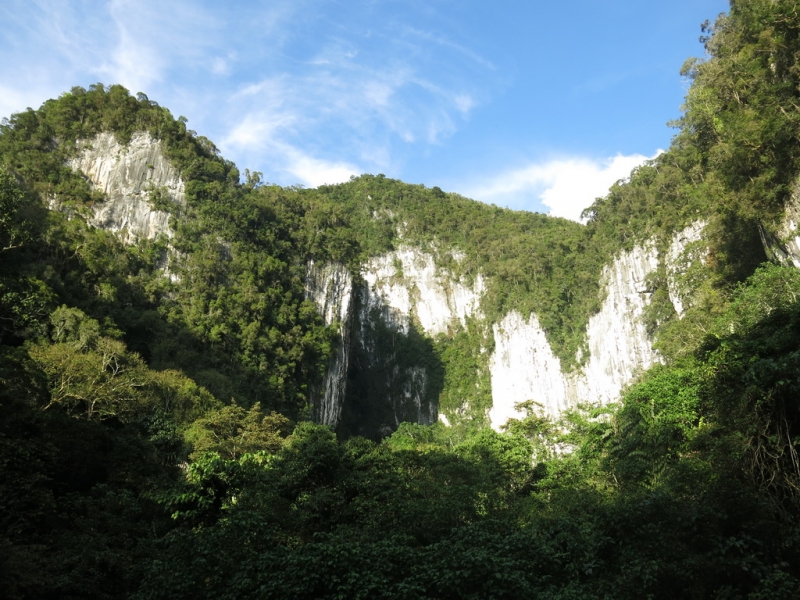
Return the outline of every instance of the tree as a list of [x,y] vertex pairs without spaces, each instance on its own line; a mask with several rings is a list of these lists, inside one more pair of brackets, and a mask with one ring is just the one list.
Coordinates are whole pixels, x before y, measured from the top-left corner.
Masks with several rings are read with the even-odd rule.
[[22,225],[17,218],[17,214],[23,202],[23,194],[6,171],[0,167],[0,251],[5,252],[19,246],[24,238]]
[[195,422],[188,434],[188,436],[194,447],[191,457],[196,458],[207,452],[217,452],[223,459],[236,460],[244,454],[262,451],[274,453],[283,447],[289,424],[289,420],[283,415],[273,412],[266,415],[261,411],[260,403],[256,403],[248,410],[234,403],[212,412]]

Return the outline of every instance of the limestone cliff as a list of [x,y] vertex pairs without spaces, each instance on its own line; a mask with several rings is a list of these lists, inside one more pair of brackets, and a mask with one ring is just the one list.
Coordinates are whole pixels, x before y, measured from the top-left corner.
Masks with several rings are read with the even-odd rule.
[[[480,300],[486,286],[481,276],[470,284],[437,267],[433,256],[415,248],[406,247],[371,260],[363,265],[355,303],[327,309],[318,301],[322,314],[336,314],[338,322],[347,323],[353,317],[352,367],[347,394],[332,391],[346,386],[343,378],[338,387],[326,382],[327,395],[321,405],[335,404],[334,394],[346,399],[343,414],[355,409],[351,424],[368,422],[390,431],[403,419],[429,424],[437,419],[437,403],[431,378],[437,368],[431,338],[438,334],[449,334],[463,326],[468,317],[481,317]],[[517,415],[514,405],[529,399],[541,403],[548,415],[555,416],[579,402],[606,403],[618,400],[621,390],[639,373],[661,360],[653,349],[642,318],[651,296],[647,277],[659,268],[659,254],[653,244],[642,244],[616,257],[602,272],[603,300],[599,312],[590,318],[586,332],[588,355],[577,370],[566,372],[552,350],[535,314],[525,316],[513,310],[490,327],[494,350],[489,358],[493,404],[487,417],[497,429],[508,419]],[[675,234],[663,260],[670,283],[670,294],[680,315],[688,298],[678,284],[694,263],[705,256],[701,241],[704,223],[696,223]],[[318,289],[335,285],[333,278],[327,285],[319,282],[309,286]],[[311,279],[319,279],[321,271],[309,271]],[[341,359],[335,359],[337,373],[342,373]],[[352,317],[341,312],[352,305]],[[340,277],[334,268],[329,277]]]
[[705,221],[697,221],[674,235],[667,253],[665,263],[669,298],[679,318],[682,317],[691,300],[692,292],[699,283],[693,279],[707,254],[707,248],[703,240],[703,233],[707,224]]
[[[438,401],[445,377],[434,339],[438,335],[451,336],[466,327],[468,319],[485,320],[480,303],[487,286],[482,276],[466,279],[440,267],[434,255],[407,244],[390,253],[368,259],[354,275],[342,264],[307,264],[304,294],[316,305],[325,323],[335,327],[339,338],[324,379],[310,390],[312,417],[317,422],[372,436],[389,433],[402,421],[432,423],[439,419]],[[492,407],[486,416],[495,428],[517,414],[514,405],[530,399],[541,403],[549,415],[555,416],[579,402],[612,403],[635,376],[661,359],[653,349],[641,317],[650,301],[647,277],[662,265],[666,273],[669,296],[677,314],[682,315],[690,299],[692,267],[706,255],[702,235],[705,224],[700,221],[675,234],[664,256],[660,258],[654,245],[647,242],[619,255],[602,270],[601,286],[603,298],[599,312],[591,317],[586,328],[586,357],[577,356],[578,369],[567,373],[553,352],[536,315],[512,311],[484,328],[486,337],[479,352],[484,353],[491,382]],[[84,174],[106,198],[94,208],[91,224],[116,232],[128,243],[141,238],[172,237],[168,213],[154,207],[152,195],[181,206],[185,201],[184,184],[164,154],[161,143],[146,133],[135,134],[127,145],[120,144],[112,134],[105,133],[78,144],[79,153],[68,165]],[[796,236],[800,201],[789,206],[784,227],[790,259],[800,264],[800,236]],[[460,255],[454,250],[449,259],[458,263]]]
[[177,171],[169,162],[164,153],[160,142],[146,133],[135,133],[128,144],[120,144],[112,133],[101,133],[92,139],[78,142],[79,155],[68,162],[70,167],[84,174],[91,182],[94,187],[105,194],[105,201],[94,206],[94,215],[91,222],[95,226],[115,232],[127,243],[139,238],[153,239],[161,235],[171,237],[173,233],[169,225],[169,212],[154,209],[150,196],[157,191],[161,197],[178,204],[185,203],[184,184]]
[[563,372],[560,363],[553,353],[535,315],[531,315],[526,323],[518,313],[511,313],[493,328],[495,351],[491,363],[493,407],[490,416],[493,427],[498,428],[510,417],[518,416],[513,405],[531,399],[541,404],[549,415],[556,416],[565,409],[580,402],[607,403],[617,399],[621,390],[636,374],[658,361],[659,357],[653,349],[641,318],[649,299],[646,277],[658,267],[658,255],[653,245],[644,245],[623,253],[604,269],[602,277],[605,297],[599,312],[590,318],[586,333],[589,356],[582,368],[570,373]]
[[428,424],[436,421],[438,416],[438,395],[441,390],[442,370],[431,339],[434,335],[451,333],[464,325],[467,317],[479,315],[479,301],[485,285],[481,277],[466,281],[436,266],[433,256],[413,247],[404,246],[395,251],[369,260],[361,268],[359,285],[356,292],[354,336],[351,347],[351,368],[343,419],[347,430],[373,436],[375,431],[385,433],[395,429],[400,422],[408,420]]
[[484,290],[484,281],[479,275],[471,284],[455,278],[447,272],[437,268],[433,256],[411,247],[406,246],[388,254],[371,259],[361,268],[364,282],[362,312],[364,318],[375,309],[382,314],[384,321],[399,331],[407,333],[411,324],[416,324],[428,335],[451,332],[459,326],[463,326],[467,317],[475,315],[479,310],[480,297]]
[[568,407],[569,395],[569,382],[562,371],[561,363],[553,353],[536,315],[532,314],[526,320],[519,312],[513,311],[492,327],[495,349],[490,359],[490,367],[493,404],[488,417],[496,429],[510,418],[519,416],[514,405],[527,400],[533,400],[541,404],[548,415],[557,415]]
[[350,334],[353,318],[352,302],[354,289],[352,275],[346,267],[338,263],[319,265],[312,261],[307,265],[305,285],[306,298],[312,300],[316,305],[326,325],[331,325],[335,327],[339,335],[338,343],[328,365],[327,371],[320,385],[311,390],[312,418],[317,422],[327,425],[336,426],[339,422],[346,392],[347,376],[350,353]]

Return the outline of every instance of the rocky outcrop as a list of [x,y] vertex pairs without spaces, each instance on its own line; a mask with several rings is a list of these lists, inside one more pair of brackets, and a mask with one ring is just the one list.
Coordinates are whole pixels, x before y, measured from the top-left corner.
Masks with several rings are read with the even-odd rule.
[[169,225],[169,212],[154,209],[151,196],[156,193],[164,200],[182,205],[185,201],[184,185],[177,171],[169,162],[164,153],[160,142],[151,137],[148,132],[135,133],[128,144],[120,144],[112,133],[99,133],[94,139],[78,141],[79,154],[68,163],[71,168],[84,174],[91,182],[94,188],[104,193],[106,199],[94,206],[94,214],[90,222],[94,226],[115,232],[127,243],[142,238],[154,239],[161,235],[171,237],[173,233]]
[[679,318],[682,317],[691,300],[695,284],[691,279],[692,268],[698,265],[704,260],[708,253],[707,247],[703,242],[703,233],[707,223],[703,221],[697,221],[674,235],[665,258],[665,266],[669,298]]
[[[343,344],[349,347],[349,356],[340,349],[333,359],[314,413],[320,422],[336,425],[342,415],[366,434],[391,431],[403,420],[429,424],[437,420],[436,355],[431,337],[451,333],[465,326],[468,317],[481,318],[480,300],[486,286],[480,276],[469,282],[437,267],[433,256],[415,248],[406,247],[370,260],[361,268],[361,284],[356,287],[342,266],[308,266],[307,296],[315,301],[327,323],[339,323]],[[641,372],[662,360],[652,344],[642,318],[653,294],[647,278],[660,267],[658,251],[653,244],[644,244],[622,253],[603,269],[601,283],[603,298],[600,310],[588,320],[586,335],[587,358],[577,370],[566,372],[552,350],[535,314],[525,316],[514,310],[490,327],[494,350],[488,359],[493,403],[488,416],[494,428],[519,415],[514,405],[529,400],[537,401],[552,418],[580,402],[603,404],[617,400],[623,388]],[[701,242],[704,223],[698,222],[675,234],[662,260],[666,271],[671,298],[679,315],[685,310],[688,292],[681,287],[682,279],[707,252]],[[352,338],[348,341],[347,324],[352,323]]]
[[479,277],[469,282],[437,267],[432,256],[416,248],[402,247],[397,251],[371,259],[361,267],[358,286],[344,265],[308,263],[306,277],[306,297],[315,302],[326,324],[334,324],[341,338],[322,384],[312,392],[312,413],[316,421],[335,426],[346,420],[348,430],[372,436],[377,432],[391,432],[404,420],[429,424],[437,420],[437,404],[441,375],[431,337],[441,333],[447,334],[464,325],[468,317],[478,315],[483,279]]
[[491,385],[493,404],[488,417],[496,429],[510,418],[520,416],[514,407],[516,403],[532,400],[540,404],[548,415],[558,415],[568,407],[568,389],[569,383],[562,370],[560,361],[553,353],[536,315],[531,314],[527,320],[514,310],[493,326],[493,333],[495,348],[490,360]]
[[438,419],[438,397],[441,390],[442,369],[431,338],[441,333],[450,334],[465,324],[468,317],[479,315],[479,301],[485,285],[481,276],[469,282],[437,266],[433,256],[416,248],[405,246],[393,252],[369,260],[361,268],[351,366],[353,385],[348,392],[344,419],[366,435],[374,431],[393,431],[402,420],[430,424]]
[[785,207],[784,217],[778,230],[778,234],[779,240],[775,244],[770,244],[771,248],[765,248],[769,253],[770,249],[785,264],[792,265],[797,268],[800,268],[800,181],[799,181]]
[[622,388],[639,372],[659,361],[658,355],[653,349],[641,318],[651,296],[646,284],[647,276],[658,267],[658,254],[653,246],[640,246],[622,254],[604,269],[602,277],[605,297],[599,312],[590,318],[587,328],[588,359],[583,367],[571,373],[565,373],[551,349],[535,315],[525,321],[519,313],[511,313],[493,327],[495,350],[490,362],[493,404],[490,414],[491,425],[497,429],[509,418],[520,416],[514,408],[516,403],[533,400],[542,405],[546,413],[554,417],[580,401],[603,404],[616,400]]
[[403,247],[394,252],[371,259],[362,268],[362,277],[364,281],[362,311],[365,316],[376,310],[382,313],[386,322],[399,331],[406,333],[413,322],[425,333],[432,336],[441,333],[448,333],[465,324],[466,317],[478,314],[480,297],[484,290],[484,282],[480,275],[471,283],[456,278],[444,270],[437,268],[433,256],[413,247]]
[[621,389],[639,373],[661,360],[654,350],[642,318],[652,296],[647,284],[648,275],[658,268],[658,253],[653,245],[643,245],[622,254],[603,270],[602,279],[606,295],[599,312],[591,317],[587,326],[587,337],[589,357],[581,372],[571,377],[575,391],[571,393],[570,403],[574,405],[579,400],[586,402],[604,404],[618,399]]
[[[432,339],[439,334],[451,335],[465,327],[469,318],[482,319],[480,301],[485,289],[483,277],[461,278],[438,266],[433,254],[405,245],[393,252],[370,259],[362,267],[357,280],[343,264],[307,264],[305,297],[315,303],[325,323],[336,328],[339,339],[323,381],[310,391],[313,420],[336,427],[344,420],[367,435],[394,429],[401,421],[432,423],[438,419],[438,397],[442,384],[442,370]],[[587,359],[574,372],[565,372],[549,345],[536,315],[512,311],[490,327],[494,350],[488,358],[493,404],[488,416],[495,428],[517,414],[514,404],[528,400],[538,401],[549,415],[556,416],[579,401],[606,403],[616,400],[624,386],[640,372],[661,360],[651,345],[642,317],[650,299],[647,277],[660,266],[656,247],[646,244],[619,255],[602,273],[603,300],[600,311],[589,319],[586,332]],[[113,134],[105,133],[78,143],[78,155],[68,165],[84,174],[106,199],[95,206],[91,224],[115,232],[126,242],[172,235],[169,212],[155,208],[154,195],[160,202],[185,203],[184,185],[176,169],[169,164],[160,142],[146,133],[134,134],[128,144],[120,144]],[[701,241],[705,224],[699,221],[675,235],[663,259],[670,299],[678,315],[682,315],[691,296],[690,271],[706,253]],[[800,267],[800,194],[793,195],[782,230],[789,260]],[[455,251],[449,259],[461,259]]]

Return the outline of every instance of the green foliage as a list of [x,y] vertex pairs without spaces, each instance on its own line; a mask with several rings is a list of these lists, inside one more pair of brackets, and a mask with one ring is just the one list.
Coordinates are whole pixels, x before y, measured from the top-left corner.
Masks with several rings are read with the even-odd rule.
[[440,334],[436,341],[436,347],[444,373],[443,382],[438,404],[439,413],[446,415],[452,426],[465,432],[471,432],[488,424],[486,417],[491,406],[491,384],[488,363],[490,353],[484,346],[487,342],[487,336],[481,323],[470,318],[466,328],[460,330],[450,338]]
[[740,468],[759,488],[769,491],[775,501],[794,510],[800,505],[800,414],[796,400],[800,378],[800,349],[797,342],[800,323],[798,296],[800,281],[797,271],[791,268],[771,266],[759,270],[748,283],[737,291],[726,319],[720,323],[720,330],[727,333],[709,337],[702,351],[708,374],[708,385],[705,393],[709,411],[722,430],[718,451],[720,460],[729,460],[730,456],[740,457]]
[[[361,251],[358,260],[392,251],[402,245],[415,245],[434,254],[438,266],[470,285],[479,274],[486,279],[487,289],[482,301],[482,308],[491,323],[512,310],[537,314],[555,352],[566,366],[574,364],[576,352],[582,343],[585,323],[598,304],[598,283],[601,267],[607,257],[586,246],[583,228],[576,223],[539,214],[508,210],[475,202],[459,196],[378,176],[363,175],[339,186],[323,186],[318,190],[328,202],[336,206]],[[346,261],[350,257],[330,253],[331,257]]]
[[229,460],[236,460],[244,454],[262,451],[273,453],[282,447],[289,421],[283,415],[273,412],[268,415],[263,414],[258,402],[248,410],[233,403],[218,410],[209,413],[194,422],[187,435],[194,448],[191,458],[196,458],[207,452],[214,452]]
[[19,212],[23,205],[23,193],[4,169],[0,169],[0,252],[6,252],[19,246],[25,239],[25,227],[19,216]]
[[455,448],[455,452],[466,459],[475,461],[484,465],[489,465],[497,471],[495,475],[507,480],[501,487],[515,490],[524,488],[529,484],[532,477],[534,449],[529,440],[522,436],[512,435],[504,435],[487,428],[481,431]]
[[[123,334],[123,340],[153,368],[183,371],[224,401],[233,397],[246,408],[255,402],[296,416],[305,410],[308,385],[320,376],[329,355],[333,334],[322,326],[315,310],[303,297],[303,267],[295,258],[295,244],[304,245],[303,214],[292,202],[296,192],[239,185],[239,173],[233,164],[222,159],[211,142],[186,129],[185,119],[177,119],[142,94],[134,98],[122,87],[96,85],[87,90],[76,88],[38,109],[14,115],[0,126],[0,158],[9,167],[1,182],[4,213],[1,236],[7,252],[17,252],[19,261],[0,280],[3,293],[0,333],[25,338],[41,334],[41,315],[62,304],[80,309],[98,322],[112,322]],[[147,131],[158,140],[185,182],[187,202],[175,224],[178,230],[170,243],[179,254],[167,248],[164,241],[142,241],[135,247],[125,247],[110,234],[89,228],[74,215],[88,215],[92,205],[104,199],[90,189],[85,179],[64,165],[79,150],[79,142],[106,130],[124,144],[134,132]],[[37,194],[61,207],[62,215],[53,212],[29,226],[39,200]],[[155,207],[176,213],[178,205],[164,201],[158,189],[148,194]],[[180,285],[172,285],[159,271],[166,263]]]
[[663,368],[657,367],[649,372],[647,378],[629,390],[624,397],[624,405],[615,415],[613,425],[617,432],[615,441],[608,449],[609,466],[618,485],[658,485],[669,465],[678,461],[682,455],[686,454],[700,422],[700,377],[698,372],[691,368]]
[[[80,88],[0,125],[0,554],[0,589],[12,600],[28,598],[795,598],[800,592],[800,411],[800,276],[795,268],[759,265],[797,174],[800,28],[796,8],[790,0],[737,0],[707,33],[708,60],[687,62],[683,73],[694,81],[671,149],[640,168],[589,209],[587,226],[478,204],[453,194],[370,175],[311,191],[260,184],[260,175],[245,171],[245,183],[212,144],[143,95],[132,97],[121,86]],[[675,276],[687,309],[680,319],[670,307],[667,269],[659,269],[648,284],[654,296],[645,322],[668,361],[640,376],[616,406],[575,408],[553,422],[532,402],[519,405],[524,414],[498,433],[481,426],[488,404],[489,327],[471,321],[433,341],[412,327],[407,337],[370,322],[373,352],[354,354],[350,376],[369,371],[372,377],[350,386],[349,430],[392,428],[394,414],[419,415],[417,406],[371,404],[393,386],[421,391],[419,400],[442,409],[454,426],[403,423],[381,443],[355,437],[340,439],[328,428],[301,421],[287,438],[289,418],[303,415],[309,388],[325,369],[334,339],[303,294],[306,260],[341,261],[355,271],[363,260],[408,244],[433,253],[440,271],[469,284],[484,276],[487,290],[481,308],[490,324],[512,310],[536,313],[563,364],[574,365],[588,318],[597,307],[600,269],[617,253],[651,237],[663,255],[674,231],[697,219],[707,220],[708,251]],[[173,238],[127,246],[81,219],[101,197],[65,165],[81,141],[110,130],[123,142],[141,130],[156,136],[185,179],[187,195]],[[154,191],[154,206],[178,212]],[[61,211],[44,211],[42,200],[59,203]],[[172,281],[160,274],[168,256]]]

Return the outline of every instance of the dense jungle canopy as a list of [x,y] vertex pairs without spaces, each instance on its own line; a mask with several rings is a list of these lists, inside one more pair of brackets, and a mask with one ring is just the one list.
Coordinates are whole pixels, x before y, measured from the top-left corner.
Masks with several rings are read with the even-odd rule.
[[[769,251],[800,175],[800,8],[794,0],[732,0],[729,13],[703,28],[707,57],[687,60],[681,73],[692,81],[671,148],[630,175],[586,211],[587,225],[489,206],[437,189],[370,175],[318,189],[284,188],[262,182],[260,174],[241,171],[167,109],[118,85],[76,88],[38,108],[10,116],[0,126],[0,591],[8,599],[347,598],[704,598],[795,599],[800,594],[800,272]],[[424,247],[461,276],[487,276],[486,318],[515,310],[537,314],[557,356],[574,368],[588,319],[599,308],[599,272],[616,254],[647,238],[664,247],[675,231],[698,219],[706,222],[707,258],[691,284],[692,303],[682,319],[667,305],[664,272],[653,278],[648,327],[666,362],[642,374],[615,405],[577,407],[553,422],[532,402],[499,433],[480,418],[491,398],[474,396],[475,418],[455,427],[406,423],[380,441],[365,439],[309,422],[309,390],[321,379],[338,337],[303,294],[307,261],[339,261],[352,268],[403,243]],[[187,185],[185,206],[150,195],[154,208],[170,212],[175,236],[125,244],[112,233],[87,225],[87,217],[104,196],[66,165],[79,141],[110,131],[123,142],[144,130],[160,141]],[[442,404],[481,385],[458,386],[480,358],[465,350],[479,330],[470,328],[430,346],[445,366]],[[163,275],[168,243],[182,258]],[[465,258],[449,264],[446,250],[456,248]]]

